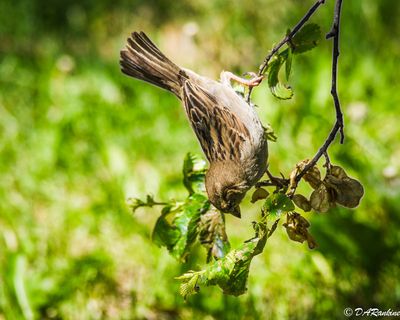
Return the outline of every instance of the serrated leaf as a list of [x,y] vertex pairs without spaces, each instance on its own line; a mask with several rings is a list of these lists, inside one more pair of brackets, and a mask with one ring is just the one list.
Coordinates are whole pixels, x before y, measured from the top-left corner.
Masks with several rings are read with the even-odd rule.
[[127,199],[127,203],[133,214],[138,208],[145,207],[152,207],[156,205],[165,205],[166,203],[161,202],[157,202],[155,201],[153,196],[151,195],[147,195],[146,198],[146,200],[144,201],[138,198],[129,198]]
[[294,54],[302,53],[312,49],[317,46],[321,39],[321,30],[320,26],[314,23],[310,23],[305,25],[304,25],[302,29],[291,39],[290,44]]
[[279,218],[282,214],[295,210],[295,207],[292,201],[286,194],[282,193],[278,193],[272,194],[272,195],[268,197],[263,206],[263,209],[270,215],[274,217]]
[[[254,228],[256,232],[256,236],[242,244],[239,248],[231,251],[223,258],[209,265],[203,270],[195,272],[191,271],[181,276],[176,278],[182,281],[180,292],[186,296],[194,293],[199,289],[198,285],[217,285],[223,290],[224,294],[228,294],[237,296],[243,294],[247,290],[246,285],[251,261],[254,257],[262,252],[266,243],[268,236],[268,229],[265,223],[255,223]],[[192,279],[196,277],[195,281],[196,285],[195,290],[192,290],[194,281]]]
[[136,198],[130,198],[127,200],[127,204],[130,209],[131,209],[132,213],[135,213],[137,209],[145,205],[145,202],[140,199]]
[[230,248],[230,244],[227,237],[225,229],[225,222],[224,215],[220,212],[216,210],[210,210],[201,216],[201,219],[199,237],[200,242],[207,250],[207,262],[210,262],[212,257],[217,260],[222,258],[229,252]]
[[188,197],[188,198],[185,202],[175,206],[167,205],[163,210],[161,215],[158,219],[154,228],[152,238],[155,243],[160,246],[165,246],[174,257],[181,260],[185,260],[190,250],[191,246],[194,242],[198,233],[198,224],[200,220],[200,216],[209,209],[210,204],[204,195],[195,193]]
[[273,87],[271,89],[272,94],[276,97],[282,100],[287,100],[292,98],[294,93],[290,86],[285,85],[279,82]]
[[189,272],[180,277],[176,277],[175,279],[179,280],[183,280],[183,283],[181,284],[179,292],[183,297],[186,301],[187,296],[197,293],[199,290],[197,283],[201,273],[192,271],[189,271]]
[[268,66],[267,70],[268,74],[268,85],[273,95],[278,98],[284,100],[289,99],[293,96],[293,92],[290,86],[284,84],[280,82],[279,77],[279,73],[282,66],[288,58],[290,49],[286,49],[277,55],[273,59]]
[[276,142],[278,138],[273,129],[271,125],[270,124],[266,124],[268,125],[263,126],[265,136],[267,140],[274,142]]
[[276,86],[277,83],[279,82],[278,75],[281,67],[284,62],[284,58],[280,55],[276,55],[270,63],[269,63],[267,71],[268,73],[268,84],[270,88]]
[[204,187],[204,183],[206,168],[206,163],[205,161],[188,152],[184,160],[183,167],[183,183],[186,188],[190,194],[192,194],[199,191],[203,191]]
[[164,215],[158,218],[152,233],[152,239],[155,244],[159,246],[165,246],[168,250],[172,250],[174,246],[177,242],[179,240],[180,234],[179,230],[174,226],[169,223]]
[[198,229],[197,229],[201,214],[208,210],[209,206],[209,203],[206,197],[200,194],[194,194],[189,197],[187,202],[182,207],[183,211],[177,215],[173,223],[180,232],[180,236],[178,240],[170,252],[176,258],[185,260],[186,256],[189,252],[189,248],[193,243],[198,233]]

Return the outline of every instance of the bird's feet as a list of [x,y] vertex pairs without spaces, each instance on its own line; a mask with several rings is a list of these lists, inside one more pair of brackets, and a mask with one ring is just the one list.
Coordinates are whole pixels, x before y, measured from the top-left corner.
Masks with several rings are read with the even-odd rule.
[[258,86],[262,81],[264,77],[265,76],[258,76],[256,73],[252,72],[247,72],[246,75],[249,75],[253,78],[249,79],[246,79],[238,76],[228,71],[223,71],[220,76],[221,82],[228,85],[231,85],[231,81],[235,81],[241,84],[250,88]]
[[290,180],[285,178],[281,173],[282,177],[276,177],[271,174],[267,168],[266,172],[268,176],[269,179],[267,180],[260,181],[254,185],[258,188],[264,186],[274,186],[280,189],[282,189],[287,188],[290,182]]

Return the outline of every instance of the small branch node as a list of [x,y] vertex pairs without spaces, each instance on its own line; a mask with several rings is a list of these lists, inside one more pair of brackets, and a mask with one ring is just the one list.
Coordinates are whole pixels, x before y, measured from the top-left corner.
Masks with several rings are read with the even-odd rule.
[[[314,4],[302,18],[288,34],[276,45],[273,48],[267,55],[264,60],[262,64],[260,65],[258,75],[262,76],[268,66],[269,62],[274,55],[286,44],[291,41],[291,40],[309,19],[313,15],[320,5],[324,4],[326,0],[317,0]],[[249,89],[246,99],[247,102],[250,103],[251,99],[252,88]]]

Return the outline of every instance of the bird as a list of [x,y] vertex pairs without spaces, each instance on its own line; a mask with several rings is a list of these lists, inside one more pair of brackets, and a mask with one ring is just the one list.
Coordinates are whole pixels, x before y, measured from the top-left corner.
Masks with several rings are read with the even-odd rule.
[[167,58],[143,31],[132,33],[120,53],[120,66],[123,73],[129,76],[149,83],[173,93],[182,102],[191,126],[209,163],[209,167],[205,176],[205,186],[208,198],[212,205],[224,213],[229,213],[239,218],[241,217],[240,204],[249,189],[263,176],[267,169],[268,147],[264,128],[256,111],[254,105],[246,101],[243,95],[238,94],[231,85],[231,81],[236,81],[245,86],[252,87],[259,85],[264,77],[252,73],[252,79],[242,78],[228,71],[221,71],[220,82],[203,76],[188,69],[180,67]]

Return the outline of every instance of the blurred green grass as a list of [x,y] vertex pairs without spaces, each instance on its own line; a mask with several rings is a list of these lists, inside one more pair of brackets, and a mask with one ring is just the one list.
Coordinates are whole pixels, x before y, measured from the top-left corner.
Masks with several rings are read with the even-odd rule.
[[[132,217],[125,203],[125,198],[153,193],[158,199],[179,198],[185,193],[181,183],[181,163],[187,151],[201,153],[179,103],[171,94],[121,75],[118,64],[119,51],[130,31],[145,30],[174,62],[215,78],[223,68],[240,73],[257,68],[270,47],[303,15],[312,2],[258,0],[249,5],[235,0],[229,5],[223,1],[112,1],[21,1],[14,3],[7,1],[0,3],[0,230],[1,234],[0,269],[0,319],[288,319],[341,318],[345,307],[378,307],[383,309],[400,307],[399,204],[400,200],[399,83],[397,72],[400,63],[399,24],[400,3],[387,0],[344,1],[340,60],[339,91],[346,120],[346,140],[342,147],[336,142],[331,149],[332,161],[343,166],[364,184],[366,193],[360,207],[355,210],[336,209],[324,215],[308,214],[319,248],[313,251],[289,241],[283,229],[279,230],[252,264],[247,294],[238,298],[223,296],[218,288],[205,288],[186,303],[178,294],[178,282],[172,278],[189,269],[201,268],[205,254],[198,248],[198,255],[183,267],[150,241],[151,231],[158,214],[157,210],[140,210]],[[296,93],[292,101],[276,101],[265,86],[255,89],[254,99],[262,119],[272,125],[278,135],[278,143],[270,143],[270,166],[272,171],[288,173],[296,162],[314,154],[333,125],[334,112],[330,94],[330,43],[324,41],[317,49],[294,60],[291,83]],[[253,235],[249,224],[258,213],[247,198],[242,221],[227,217],[227,231],[234,246]],[[313,18],[326,32],[330,28],[333,2],[329,0]]]

